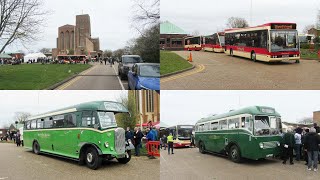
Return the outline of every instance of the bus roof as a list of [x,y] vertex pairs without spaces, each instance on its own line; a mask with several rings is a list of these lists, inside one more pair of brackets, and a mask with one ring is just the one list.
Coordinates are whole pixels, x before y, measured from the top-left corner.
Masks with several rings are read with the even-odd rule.
[[240,30],[247,30],[259,28],[268,27],[272,27],[274,25],[293,25],[294,28],[291,29],[296,29],[296,23],[280,22],[269,22],[271,23],[267,23],[265,24],[252,27],[241,28],[237,28],[225,29],[225,32]]
[[104,111],[108,111],[118,113],[129,113],[128,109],[118,102],[108,101],[95,101],[91,102],[83,103],[76,105],[72,106],[45,113],[34,116],[28,118],[28,120],[30,120],[48,117],[49,116],[53,116],[61,114],[71,113],[72,112],[89,110],[93,111],[97,111],[99,110]]
[[205,118],[200,119],[197,123],[207,122],[208,121],[224,118],[236,115],[243,114],[263,115],[269,115],[280,116],[280,114],[279,113],[275,111],[275,109],[270,107],[264,106],[249,106],[251,107],[247,107],[240,109],[231,111],[227,113],[216,115]]

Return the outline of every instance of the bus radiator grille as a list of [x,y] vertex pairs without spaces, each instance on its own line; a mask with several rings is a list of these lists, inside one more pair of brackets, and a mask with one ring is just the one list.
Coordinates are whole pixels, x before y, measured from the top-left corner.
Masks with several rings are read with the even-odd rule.
[[118,154],[124,154],[125,152],[125,130],[122,128],[117,128],[115,131],[115,149]]
[[276,141],[271,141],[269,142],[263,142],[263,149],[265,149],[276,148],[278,145],[277,146],[278,142]]

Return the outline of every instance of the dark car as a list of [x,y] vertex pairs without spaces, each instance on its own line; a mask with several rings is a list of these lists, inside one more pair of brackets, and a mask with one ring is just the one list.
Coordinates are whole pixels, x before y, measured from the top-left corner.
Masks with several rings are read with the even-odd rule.
[[128,72],[128,89],[131,90],[160,90],[160,64],[158,63],[136,63],[132,68],[132,70]]
[[140,56],[136,55],[125,55],[121,57],[118,68],[118,75],[120,76],[121,80],[125,80],[123,79],[127,78],[128,73],[130,69],[131,69],[133,65],[137,63],[141,63],[143,62]]

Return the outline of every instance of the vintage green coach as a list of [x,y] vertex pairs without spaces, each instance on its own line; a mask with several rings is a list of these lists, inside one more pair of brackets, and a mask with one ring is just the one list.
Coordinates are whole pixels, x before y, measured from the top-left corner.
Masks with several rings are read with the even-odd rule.
[[195,126],[195,142],[201,153],[209,152],[214,153],[220,153],[228,155],[231,160],[235,162],[240,162],[244,158],[256,160],[271,157],[278,156],[280,153],[281,133],[280,135],[281,125],[281,119],[280,114],[276,112],[274,108],[263,106],[253,106],[237,110],[233,110],[227,113],[212,116],[200,119]]
[[73,159],[79,161],[79,164],[85,164],[92,169],[98,169],[103,159],[111,160],[116,157],[119,163],[128,163],[131,158],[131,152],[132,146],[131,142],[125,140],[125,129],[117,127],[115,116],[118,113],[126,113],[130,114],[128,110],[121,103],[106,101],[97,101],[77,105],[31,117],[25,122],[24,133],[24,139],[25,147],[31,149],[35,154],[44,153],[60,156]]

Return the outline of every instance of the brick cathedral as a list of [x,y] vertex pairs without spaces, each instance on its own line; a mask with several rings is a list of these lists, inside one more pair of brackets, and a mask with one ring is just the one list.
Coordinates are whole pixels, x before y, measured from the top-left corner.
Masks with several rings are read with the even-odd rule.
[[69,24],[59,27],[58,29],[57,48],[56,48],[52,50],[53,54],[53,57],[56,57],[58,55],[87,55],[93,57],[99,56],[103,53],[100,49],[100,45],[99,38],[92,38],[91,35],[91,26],[90,17],[87,13],[83,15],[77,15],[76,18],[76,25],[69,25]]

